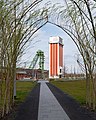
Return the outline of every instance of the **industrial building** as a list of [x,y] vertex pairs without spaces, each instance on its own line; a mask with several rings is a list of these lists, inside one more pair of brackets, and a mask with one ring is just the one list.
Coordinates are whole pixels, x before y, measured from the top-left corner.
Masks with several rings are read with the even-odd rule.
[[[27,69],[21,68],[17,68],[16,71],[16,80],[20,80],[29,79],[34,79],[35,80],[42,79],[42,70],[38,69]],[[48,70],[44,70],[43,72],[45,79],[49,79],[48,78],[49,71]]]
[[61,37],[57,36],[58,37],[50,37],[49,44],[49,78],[61,78],[63,73],[63,39]]

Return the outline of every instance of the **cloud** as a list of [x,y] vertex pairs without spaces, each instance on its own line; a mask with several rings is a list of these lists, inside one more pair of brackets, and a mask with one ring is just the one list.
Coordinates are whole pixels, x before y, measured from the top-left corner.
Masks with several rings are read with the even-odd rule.
[[77,66],[76,59],[77,58],[74,58],[75,53],[78,53],[78,51],[75,45],[72,40],[68,37],[69,36],[65,34],[62,30],[57,27],[50,24],[46,24],[45,26],[38,31],[36,33],[33,37],[31,42],[30,43],[28,47],[31,48],[27,50],[25,55],[22,57],[22,61],[23,60],[27,59],[27,61],[32,61],[35,55],[36,55],[36,51],[40,49],[40,50],[44,51],[45,57],[45,69],[48,69],[49,67],[49,42],[48,44],[49,40],[49,37],[52,36],[61,36],[59,37],[63,38],[64,42],[64,62],[70,69],[72,65],[73,66]]
[[[51,0],[49,1],[53,4],[60,3],[60,4],[64,3],[64,0]],[[47,1],[48,1],[49,0],[47,0]]]

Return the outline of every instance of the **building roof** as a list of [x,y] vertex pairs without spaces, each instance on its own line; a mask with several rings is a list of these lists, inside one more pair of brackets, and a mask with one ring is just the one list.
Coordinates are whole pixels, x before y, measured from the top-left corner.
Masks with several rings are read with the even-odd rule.
[[63,43],[63,39],[61,37],[57,36],[53,37],[50,37],[49,43],[58,43],[62,45],[65,45]]
[[26,71],[16,71],[16,73],[23,74],[27,74]]

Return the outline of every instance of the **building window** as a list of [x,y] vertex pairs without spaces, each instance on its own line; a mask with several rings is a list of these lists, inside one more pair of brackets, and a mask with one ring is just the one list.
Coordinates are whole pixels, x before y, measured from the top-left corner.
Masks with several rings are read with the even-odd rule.
[[62,72],[61,68],[60,70],[60,74]]

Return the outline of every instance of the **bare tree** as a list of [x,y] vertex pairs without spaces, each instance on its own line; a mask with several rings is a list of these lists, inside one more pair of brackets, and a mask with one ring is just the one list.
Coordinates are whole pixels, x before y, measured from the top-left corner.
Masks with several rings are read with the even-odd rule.
[[39,5],[43,0],[34,0],[33,2],[29,0],[29,1],[26,2],[26,0],[17,0],[9,1],[11,0],[4,1],[6,0],[1,0],[0,3],[0,43],[0,83],[0,109],[1,115],[0,117],[4,116],[4,114],[6,114],[11,110],[12,106],[14,103],[14,97],[13,93],[14,89],[14,81],[16,74],[16,64],[18,60],[18,57],[23,53],[24,47],[26,44],[35,33],[38,30],[44,25],[47,23],[47,10],[45,7],[41,8],[38,7]]
[[[83,59],[84,65],[86,72],[86,104],[94,109],[96,108],[96,80],[94,76],[94,71],[96,67],[95,59],[96,55],[96,29],[95,31],[96,25],[96,13],[95,15],[96,7],[96,3],[95,1],[91,1],[83,0],[82,1],[76,0],[64,0],[64,6],[60,7],[57,10],[56,7],[52,9],[50,18],[49,19],[49,23],[53,24],[59,27],[65,32],[69,35],[74,42],[78,49]],[[53,18],[54,11],[55,13],[54,17]],[[56,13],[57,11],[57,15]]]

